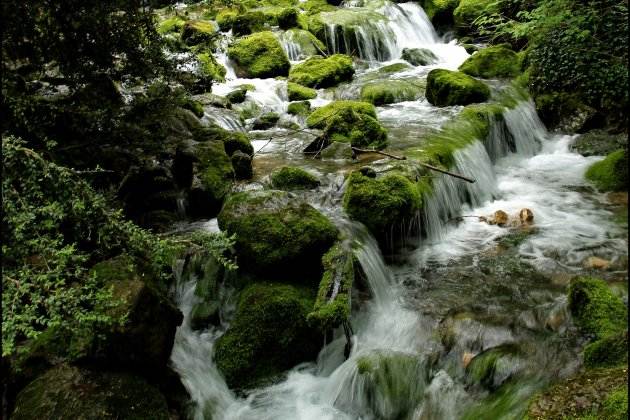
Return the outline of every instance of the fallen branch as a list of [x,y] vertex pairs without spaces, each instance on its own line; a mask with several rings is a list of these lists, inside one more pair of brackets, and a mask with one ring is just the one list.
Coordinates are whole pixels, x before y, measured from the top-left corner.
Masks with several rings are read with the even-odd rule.
[[[474,179],[458,174],[438,168],[434,166],[420,162],[416,161],[414,162],[428,169],[449,175],[459,179],[461,179],[470,183],[475,183]],[[393,159],[400,160],[405,160],[408,159],[404,156],[397,156],[384,152],[376,150],[363,149],[352,147],[352,150],[358,153],[375,153],[389,157]]]

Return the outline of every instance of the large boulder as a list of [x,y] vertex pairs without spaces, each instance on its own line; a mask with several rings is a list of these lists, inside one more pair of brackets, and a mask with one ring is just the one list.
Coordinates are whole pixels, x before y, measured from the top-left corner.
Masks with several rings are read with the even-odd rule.
[[182,28],[181,35],[182,40],[188,45],[195,45],[213,40],[214,35],[217,30],[213,23],[208,21],[193,20],[185,23]]
[[425,82],[419,79],[395,79],[382,81],[370,82],[362,86],[360,94],[362,101],[369,102],[377,106],[382,105],[406,101],[412,101],[417,100],[423,96],[425,89]]
[[289,81],[297,83],[301,85],[313,88],[323,88],[335,86],[342,82],[351,80],[354,74],[352,59],[348,56],[340,54],[335,54],[326,58],[318,56],[310,58],[304,62],[293,66],[289,73]]
[[377,239],[381,240],[385,239],[387,233],[396,225],[414,218],[421,205],[422,198],[416,186],[404,176],[397,174],[390,174],[380,178],[372,178],[363,175],[359,172],[354,172],[349,175],[343,201],[343,205],[346,212],[351,219],[359,221],[364,224]]
[[279,76],[287,76],[289,72],[290,64],[285,52],[279,42],[274,36],[272,32],[266,31],[256,33],[236,40],[232,46],[228,48],[228,57],[236,62],[238,67],[237,74],[242,77],[257,78],[267,78]]
[[224,143],[220,141],[211,140],[195,144],[193,149],[195,158],[194,167],[195,176],[192,187],[188,194],[190,216],[211,217],[217,214],[230,188],[231,183],[234,179],[235,175],[230,157],[226,154]]
[[330,142],[336,141],[349,143],[358,148],[368,147],[376,149],[383,149],[387,143],[387,132],[378,121],[374,107],[371,103],[352,101],[335,101],[312,112],[306,121],[309,128],[316,128],[324,130],[324,137]]
[[306,317],[313,304],[313,294],[310,288],[280,284],[254,283],[242,291],[235,318],[226,333],[217,340],[214,358],[228,385],[232,388],[249,388],[262,385],[267,381],[272,380],[284,371],[301,362],[312,360],[316,357],[322,342],[321,334],[307,325]]
[[321,257],[330,247],[337,237],[337,229],[325,216],[311,206],[286,192],[273,190],[269,191],[253,191],[241,192],[231,195],[226,202],[218,218],[219,227],[229,234],[236,234],[236,250],[239,266],[248,271],[295,278],[295,276],[310,281],[312,276],[321,274]]
[[515,77],[520,73],[518,56],[514,51],[501,45],[481,49],[467,59],[459,68],[460,71],[471,76],[485,78],[510,78]]
[[490,90],[486,84],[471,77],[463,73],[441,69],[434,69],[427,75],[426,99],[435,106],[441,106],[464,105],[486,101],[490,95]]
[[231,25],[234,36],[239,36],[248,35],[255,32],[259,32],[263,30],[267,19],[264,13],[260,11],[250,11],[245,13],[239,14],[232,19]]
[[165,397],[155,388],[139,377],[126,373],[118,373],[93,370],[64,365],[60,365],[37,378],[23,389],[18,395],[11,418],[16,420],[51,419],[141,419],[169,420],[170,416]]

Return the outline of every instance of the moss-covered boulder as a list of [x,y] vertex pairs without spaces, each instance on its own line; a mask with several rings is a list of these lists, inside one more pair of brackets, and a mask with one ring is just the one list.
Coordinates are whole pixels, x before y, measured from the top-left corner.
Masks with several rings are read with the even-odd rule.
[[227,200],[218,218],[220,228],[230,234],[236,234],[236,254],[241,268],[258,273],[268,273],[280,276],[293,276],[310,282],[309,276],[321,274],[321,257],[330,247],[337,237],[337,229],[325,216],[311,206],[286,192],[285,191],[251,191],[234,194]]
[[415,216],[417,211],[421,208],[422,198],[416,186],[404,176],[397,174],[390,174],[380,178],[371,178],[363,175],[359,172],[354,172],[348,177],[346,191],[343,198],[343,207],[350,218],[362,222],[379,241],[385,239],[386,235],[395,226],[405,221],[409,221]]
[[627,329],[627,309],[622,300],[612,292],[605,282],[599,279],[585,277],[581,277],[571,283],[568,294],[569,308],[576,326],[584,333],[597,338],[602,338]]
[[61,365],[40,376],[23,389],[18,395],[11,418],[16,420],[47,419],[157,419],[168,420],[170,417],[165,397],[155,388],[139,377],[124,373],[118,373],[84,369],[72,366]]
[[277,17],[278,25],[281,29],[285,30],[299,26],[298,20],[299,16],[299,12],[297,8],[290,8],[283,9]]
[[460,71],[471,76],[485,78],[510,78],[515,77],[520,73],[518,56],[514,51],[501,45],[482,49],[475,53],[465,61],[459,68]]
[[553,386],[531,399],[527,414],[529,419],[563,420],[568,419],[600,419],[604,420],[627,419],[627,366],[614,368],[600,369],[589,369],[578,374]]
[[577,137],[570,147],[574,151],[584,156],[604,156],[623,148],[628,143],[628,136],[623,133],[617,133],[613,134],[605,131],[606,130],[593,130]]
[[291,82],[287,82],[287,92],[289,101],[299,101],[313,99],[317,96],[316,90]]
[[291,191],[289,190],[301,190],[317,188],[320,184],[319,180],[313,175],[298,167],[283,167],[271,173],[271,184],[275,189]]
[[597,188],[602,191],[618,191],[627,190],[628,186],[628,161],[627,150],[621,149],[610,154],[604,159],[591,165],[588,169],[585,175],[588,180],[594,183]]
[[423,80],[417,79],[395,79],[368,83],[362,86],[360,94],[362,101],[369,102],[377,106],[382,105],[406,101],[413,101],[422,97],[425,90],[425,84]]
[[588,344],[584,349],[584,365],[589,368],[598,367],[610,367],[628,363],[628,332],[625,330],[605,337]]
[[297,102],[293,102],[288,105],[287,112],[288,114],[292,115],[307,116],[310,112],[311,106],[309,101],[301,101]]
[[228,48],[228,57],[233,60],[238,65],[237,73],[240,77],[261,78],[266,78],[280,76],[287,76],[289,72],[290,64],[288,59],[281,45],[270,31],[256,33],[236,40],[232,46]]
[[436,106],[441,106],[464,105],[486,101],[490,95],[490,90],[486,84],[460,72],[456,72],[443,69],[436,69],[429,72],[427,77],[426,96],[427,100],[432,104]]
[[275,126],[280,119],[280,115],[274,112],[270,112],[263,114],[256,119],[253,123],[252,130],[264,130],[269,129]]
[[213,55],[208,53],[202,53],[197,55],[197,59],[199,63],[199,68],[202,74],[207,76],[211,78],[216,81],[222,82],[225,80],[226,70],[222,65],[218,63]]
[[237,150],[251,156],[253,155],[254,151],[253,147],[249,138],[245,133],[240,132],[236,132],[225,130],[224,136],[222,138],[224,145],[225,151],[228,156],[232,156]]
[[[225,151],[225,147],[223,141],[206,141],[206,142],[195,144],[193,149],[194,157],[194,176],[193,185],[188,195],[189,207],[192,216],[211,217],[218,213],[234,178],[234,172],[230,158]],[[212,130],[208,128],[206,131]]]
[[310,58],[304,62],[296,65],[292,67],[289,73],[289,81],[305,86],[313,88],[323,88],[335,86],[342,82],[351,80],[354,74],[352,59],[348,56],[340,54],[335,54],[326,58],[318,56]]
[[430,50],[425,48],[404,48],[402,51],[401,58],[409,63],[414,66],[426,66],[431,64],[435,64],[438,60],[437,56]]
[[387,132],[378,121],[374,107],[371,103],[352,101],[335,101],[312,112],[306,121],[308,127],[324,130],[324,137],[330,142],[336,141],[350,143],[356,147],[368,147],[376,149],[383,149],[387,143]]
[[442,28],[452,26],[454,21],[453,18],[453,13],[455,9],[459,4],[459,0],[422,0],[420,4],[431,21],[436,28]]
[[235,177],[236,179],[241,180],[251,179],[253,176],[252,160],[252,156],[245,153],[239,150],[238,150],[231,156],[231,160],[234,171]]
[[329,250],[323,257],[322,262],[325,270],[320,283],[316,301],[307,319],[310,325],[324,332],[331,330],[339,326],[344,322],[347,321],[350,314],[350,298],[354,276],[354,267],[353,263],[354,259],[352,252],[344,249],[339,242]]
[[218,12],[215,18],[220,30],[226,32],[230,30],[234,21],[239,14],[239,10],[231,8],[227,8]]
[[181,39],[188,45],[196,45],[205,42],[212,41],[217,30],[214,25],[214,24],[208,21],[194,20],[196,21],[189,21],[184,24],[181,31]]
[[259,32],[264,29],[267,18],[263,12],[259,11],[250,11],[245,13],[239,14],[232,19],[231,26],[234,36],[242,36],[251,34],[255,32]]
[[316,357],[322,342],[321,336],[307,324],[306,317],[313,304],[313,294],[309,288],[281,284],[255,283],[245,289],[240,297],[235,318],[224,335],[217,340],[214,357],[216,363],[231,388],[249,388],[261,385],[270,380],[276,379],[279,374],[301,362],[312,360]]
[[243,88],[239,88],[229,92],[226,96],[226,98],[233,104],[238,104],[244,102],[246,98],[247,92],[247,90]]

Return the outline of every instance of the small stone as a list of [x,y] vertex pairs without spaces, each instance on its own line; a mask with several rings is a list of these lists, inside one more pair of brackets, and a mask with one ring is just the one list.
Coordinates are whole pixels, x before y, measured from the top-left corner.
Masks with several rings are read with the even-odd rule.
[[598,257],[592,256],[587,258],[586,258],[583,263],[583,267],[587,269],[591,269],[606,270],[610,265],[610,261]]
[[467,368],[469,364],[475,356],[475,354],[473,353],[468,352],[464,352],[462,356],[462,361],[464,369],[465,368]]

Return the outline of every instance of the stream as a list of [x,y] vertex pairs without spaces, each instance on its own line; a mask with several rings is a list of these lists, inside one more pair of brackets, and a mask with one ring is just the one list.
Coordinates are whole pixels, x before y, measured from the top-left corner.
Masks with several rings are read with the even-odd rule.
[[[369,290],[369,298],[353,295],[353,349],[348,359],[344,358],[345,336],[341,330],[323,347],[316,362],[297,365],[279,383],[238,396],[229,390],[211,358],[214,343],[226,329],[235,306],[233,292],[223,289],[222,326],[194,332],[189,323],[196,279],[183,277],[179,266],[175,300],[185,317],[177,332],[171,362],[192,398],[192,419],[313,419],[395,419],[522,418],[530,396],[551,381],[571,375],[579,368],[581,343],[571,323],[566,306],[566,286],[572,277],[587,273],[582,262],[591,255],[609,260],[613,268],[605,274],[611,282],[627,280],[627,226],[619,222],[619,207],[587,185],[583,176],[588,166],[602,157],[584,157],[571,151],[572,136],[549,133],[538,118],[533,103],[526,98],[504,113],[504,124],[494,126],[491,136],[456,152],[453,171],[477,180],[473,185],[447,176],[437,177],[433,193],[417,217],[425,232],[407,237],[396,255],[383,255],[376,242],[361,224],[348,220],[341,206],[343,175],[367,163],[376,168],[387,168],[388,159],[354,161],[309,159],[300,152],[314,138],[306,132],[282,128],[282,122],[306,126],[303,118],[287,115],[286,81],[270,79],[238,79],[225,55],[218,56],[228,70],[227,82],[213,86],[213,92],[222,96],[242,84],[253,84],[245,103],[228,110],[206,112],[205,119],[231,130],[246,130],[252,121],[239,122],[238,110],[248,106],[282,114],[280,126],[266,131],[250,131],[256,153],[253,163],[255,179],[239,188],[261,189],[266,178],[277,166],[296,165],[318,175],[322,184],[317,190],[297,193],[329,217],[347,237],[351,238]],[[353,82],[330,89],[321,89],[311,103],[314,108],[336,99],[357,99],[362,82],[391,78],[424,78],[432,68],[456,69],[468,56],[463,47],[440,38],[418,4],[383,2],[373,6],[390,19],[385,22],[367,23],[363,31],[356,32],[360,60]],[[436,108],[423,99],[377,107],[378,118],[389,131],[388,152],[403,155],[422,135],[439,129],[463,107]],[[533,210],[534,228],[524,231],[486,224],[471,216],[489,215],[499,209],[513,215],[524,207]],[[408,47],[431,49],[440,60],[434,65],[413,67],[393,74],[378,71],[399,61],[401,50]],[[480,383],[471,379],[470,358],[496,349],[490,374]],[[298,45],[278,34],[291,60],[301,57]],[[332,26],[328,48],[335,52],[344,41]],[[217,231],[216,220],[194,222],[194,228]],[[383,367],[373,375],[359,375],[369,361]],[[381,41],[374,42],[370,25],[379,25]],[[368,6],[362,2],[343,7],[359,10]],[[503,90],[502,82],[492,81],[493,89]],[[627,291],[618,289],[627,301]]]

